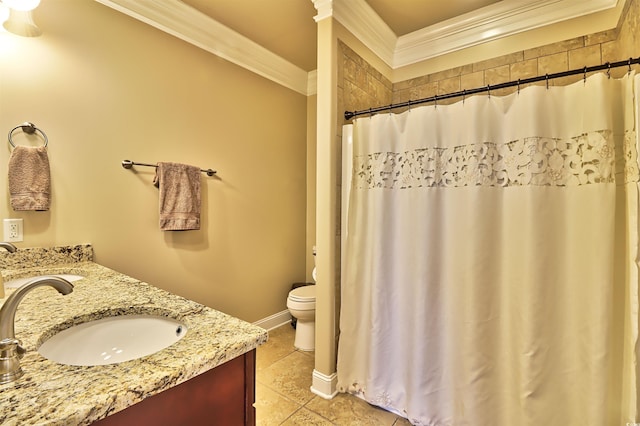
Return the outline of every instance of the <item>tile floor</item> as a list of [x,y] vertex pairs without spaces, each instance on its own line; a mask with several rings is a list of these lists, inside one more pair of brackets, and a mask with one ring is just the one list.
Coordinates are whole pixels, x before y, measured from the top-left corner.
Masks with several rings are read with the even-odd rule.
[[295,330],[287,324],[269,332],[269,341],[257,349],[256,368],[256,422],[258,426],[289,425],[351,426],[356,425],[405,426],[410,424],[407,420],[394,414],[373,406],[354,396],[343,394],[339,394],[329,401],[312,393],[310,389],[314,364],[314,353],[296,350],[293,345]]

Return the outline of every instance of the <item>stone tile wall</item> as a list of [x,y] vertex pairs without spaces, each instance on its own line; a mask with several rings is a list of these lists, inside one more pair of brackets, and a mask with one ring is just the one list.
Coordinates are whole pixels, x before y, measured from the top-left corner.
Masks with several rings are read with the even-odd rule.
[[380,105],[389,105],[392,101],[393,85],[391,81],[384,76],[344,43],[339,42],[338,67],[338,123],[343,124],[344,120],[344,111],[360,110]]
[[[640,0],[632,0],[627,6],[627,10],[621,23],[616,29],[588,35],[510,54],[475,63],[396,83],[393,86],[392,103],[398,103],[491,85],[579,68],[623,60],[640,56]],[[549,80],[549,85],[566,85],[579,80],[584,76],[573,76]],[[514,87],[492,92],[498,95],[505,95],[518,89]],[[623,67],[611,71],[612,76],[618,76],[627,71]],[[454,98],[441,103],[450,103],[460,101]],[[546,81],[534,84],[546,85]]]

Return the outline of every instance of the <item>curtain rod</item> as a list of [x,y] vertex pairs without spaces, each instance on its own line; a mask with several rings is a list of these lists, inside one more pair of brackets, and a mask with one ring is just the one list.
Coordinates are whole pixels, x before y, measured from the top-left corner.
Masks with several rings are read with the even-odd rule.
[[581,74],[585,75],[589,72],[605,70],[624,66],[628,66],[631,72],[631,64],[640,64],[640,57],[636,58],[629,58],[628,60],[615,62],[608,62],[602,65],[587,67],[561,72],[523,79],[482,87],[454,92],[442,95],[436,95],[431,97],[409,101],[357,111],[344,111],[345,120],[349,120],[360,115],[371,114],[383,111],[389,111],[396,108],[407,107],[414,105],[457,97],[475,94],[505,88],[546,80],[548,86],[548,80],[556,78]]

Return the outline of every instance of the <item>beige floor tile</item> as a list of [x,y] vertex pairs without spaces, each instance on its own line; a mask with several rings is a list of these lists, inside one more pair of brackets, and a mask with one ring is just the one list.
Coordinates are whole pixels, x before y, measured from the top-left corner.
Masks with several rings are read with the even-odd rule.
[[336,425],[353,426],[360,425],[375,426],[373,425],[388,426],[393,426],[398,417],[394,414],[369,404],[365,401],[351,395],[343,394],[339,394],[331,400],[326,400],[320,397],[316,397],[304,407],[326,418]]
[[281,425],[286,426],[334,426],[331,422],[317,414],[308,410],[304,408],[301,408],[283,423]]
[[256,426],[276,426],[280,425],[295,412],[301,408],[301,405],[294,402],[277,393],[261,383],[256,383],[256,401],[254,405],[256,409]]
[[315,396],[310,390],[314,365],[314,359],[306,354],[295,351],[269,366],[261,370],[257,376],[257,381],[275,391],[299,404],[304,405]]
[[287,324],[270,331],[268,341],[257,349],[256,370],[258,371],[271,365],[275,362],[283,358],[295,350],[293,343],[294,343],[295,331],[291,326]]
[[410,426],[409,422],[405,419],[373,406],[354,396],[341,393],[331,400],[326,400],[313,394],[310,390],[314,365],[315,353],[296,350],[293,345],[296,331],[288,324],[269,332],[269,341],[258,348],[256,364],[256,422],[258,426],[293,426],[297,425],[306,426],[318,425],[325,426],[355,426],[359,425]]

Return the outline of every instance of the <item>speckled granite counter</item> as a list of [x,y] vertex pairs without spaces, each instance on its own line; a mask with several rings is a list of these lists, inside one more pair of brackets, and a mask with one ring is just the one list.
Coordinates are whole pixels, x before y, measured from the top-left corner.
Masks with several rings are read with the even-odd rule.
[[[222,364],[255,348],[267,340],[267,332],[258,327],[127,276],[93,262],[91,246],[86,245],[45,249],[22,249],[12,254],[0,253],[0,266],[4,280],[48,274],[76,274],[85,277],[73,283],[74,291],[64,297],[50,287],[41,287],[28,293],[18,307],[15,326],[16,337],[22,341],[27,352],[21,362],[24,375],[18,381],[0,386],[0,425],[87,425]],[[66,366],[47,360],[37,353],[37,349],[44,340],[61,330],[76,324],[103,317],[123,314],[156,314],[178,319],[189,327],[186,336],[168,348],[144,358],[106,366]]]

